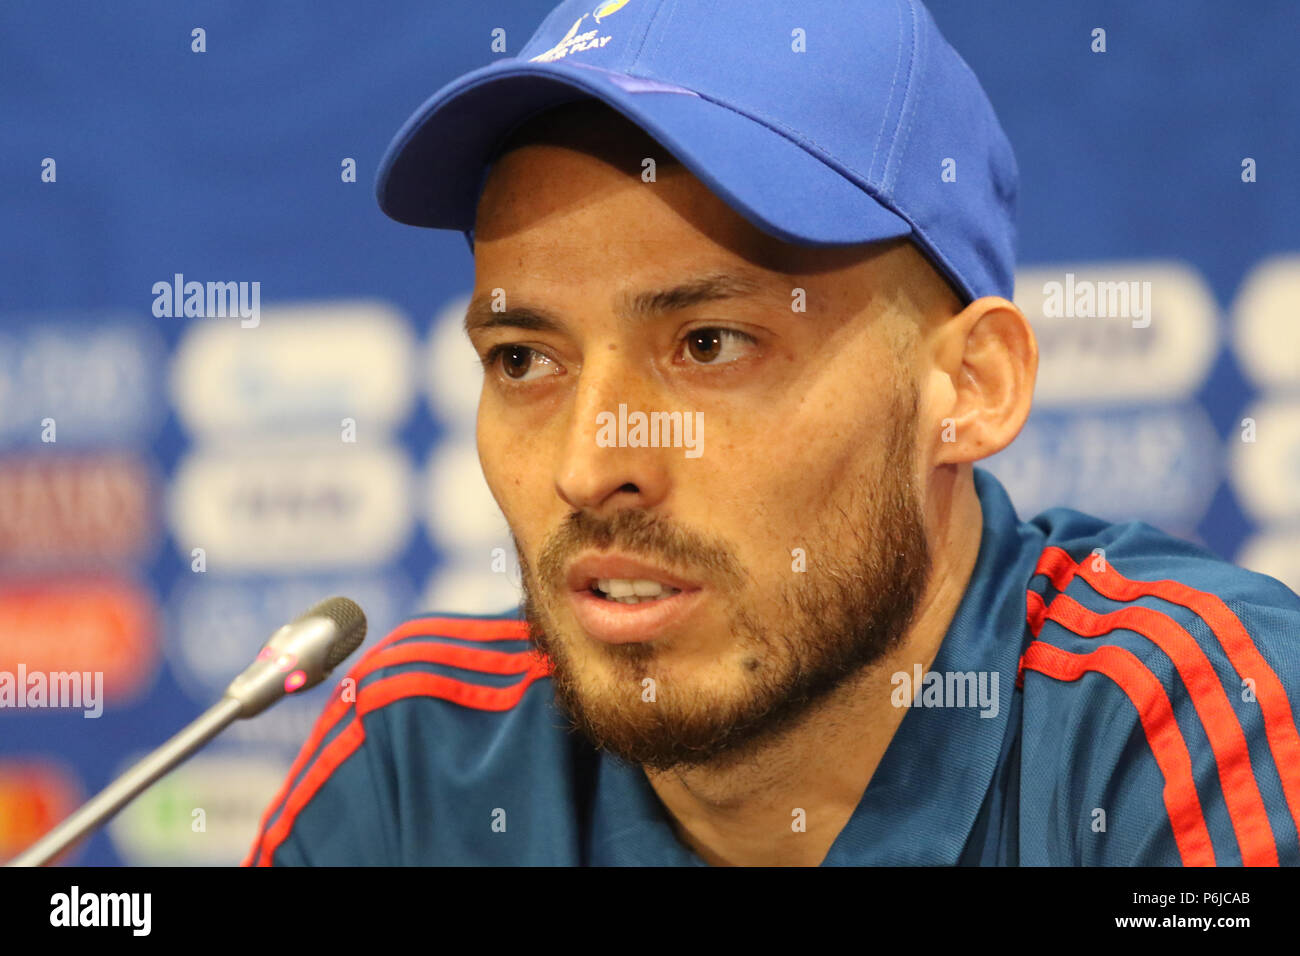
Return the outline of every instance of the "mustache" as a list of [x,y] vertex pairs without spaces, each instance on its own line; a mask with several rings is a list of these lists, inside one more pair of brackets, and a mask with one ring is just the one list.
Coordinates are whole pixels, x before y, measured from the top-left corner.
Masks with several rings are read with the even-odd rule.
[[[745,573],[731,548],[719,539],[680,528],[662,516],[631,508],[606,517],[583,511],[571,513],[546,540],[537,558],[537,579],[543,588],[554,593],[564,589],[567,569],[577,555],[586,550],[617,550],[665,565],[668,570],[694,577],[705,576],[718,585],[736,587],[744,580]],[[522,550],[515,541],[516,550],[527,574]]]

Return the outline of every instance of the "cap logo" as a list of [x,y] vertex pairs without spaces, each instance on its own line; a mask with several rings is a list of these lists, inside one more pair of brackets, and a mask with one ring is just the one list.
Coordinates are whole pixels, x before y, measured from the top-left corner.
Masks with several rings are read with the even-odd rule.
[[578,34],[579,28],[587,17],[591,16],[598,25],[601,20],[617,11],[627,4],[631,0],[607,0],[597,6],[593,12],[584,14],[578,18],[556,45],[536,56],[530,58],[530,62],[549,62],[563,58],[573,53],[602,48],[612,39],[611,35],[597,36],[600,32],[599,27]]
[[606,0],[606,2],[602,3],[593,11],[592,16],[598,24],[603,17],[607,16],[619,10],[629,2],[629,0]]

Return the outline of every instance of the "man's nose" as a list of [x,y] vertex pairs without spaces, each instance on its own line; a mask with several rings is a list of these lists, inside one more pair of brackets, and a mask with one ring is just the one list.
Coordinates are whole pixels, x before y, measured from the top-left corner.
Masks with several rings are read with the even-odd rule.
[[[627,447],[617,423],[635,412],[672,411],[658,407],[663,394],[616,351],[609,351],[596,361],[587,362],[580,373],[555,478],[557,494],[573,509],[597,512],[629,507],[650,508],[662,502],[668,492],[669,474],[665,456],[670,450],[660,447]],[[602,430],[600,422],[607,420],[612,415],[615,427]],[[613,445],[597,439],[613,434]]]

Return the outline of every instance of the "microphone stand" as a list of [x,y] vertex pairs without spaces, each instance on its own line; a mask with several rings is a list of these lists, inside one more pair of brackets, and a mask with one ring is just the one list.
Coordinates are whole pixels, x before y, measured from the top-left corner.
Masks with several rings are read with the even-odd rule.
[[6,864],[12,867],[40,866],[46,864],[89,832],[109,819],[131,800],[240,717],[243,703],[231,697],[224,697],[200,716],[136,764],[25,851]]

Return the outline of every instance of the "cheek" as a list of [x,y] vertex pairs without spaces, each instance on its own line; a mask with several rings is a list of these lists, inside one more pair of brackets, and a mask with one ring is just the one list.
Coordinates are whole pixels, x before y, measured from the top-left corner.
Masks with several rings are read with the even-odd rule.
[[498,505],[509,520],[515,504],[519,498],[519,481],[517,456],[510,455],[509,440],[499,423],[481,401],[476,426],[476,439],[479,462],[488,487]]
[[547,503],[554,495],[548,494],[551,480],[551,466],[545,455],[545,444],[536,436],[530,436],[506,425],[486,399],[481,402],[476,425],[476,437],[478,457],[488,488],[514,534],[522,545],[530,538],[529,532],[542,517]]
[[822,479],[821,493],[828,494],[846,480],[871,480],[887,457],[890,442],[901,426],[899,396],[895,382],[877,375],[850,377],[842,374],[808,396],[805,407],[811,410],[801,429],[804,435],[801,450],[813,472]]
[[871,482],[878,476],[891,434],[896,427],[886,403],[876,398],[830,391],[824,394],[810,393],[799,407],[780,417],[771,419],[758,433],[756,450],[747,449],[738,457],[734,484],[745,488],[746,495],[756,508],[764,508],[793,522],[801,522],[831,507],[849,482]]
[[[851,541],[853,530],[845,526],[846,512],[858,513],[881,482],[885,451],[894,423],[884,401],[873,397],[814,392],[797,408],[765,422],[765,427],[750,432],[756,447],[743,447],[737,440],[710,479],[712,489],[725,492],[712,495],[705,508],[712,529],[736,543],[755,581],[768,584],[789,582],[798,556],[793,549],[802,548],[805,564],[825,555],[826,548],[837,552]],[[826,411],[857,406],[851,415]],[[726,437],[719,435],[719,446],[727,444]]]

